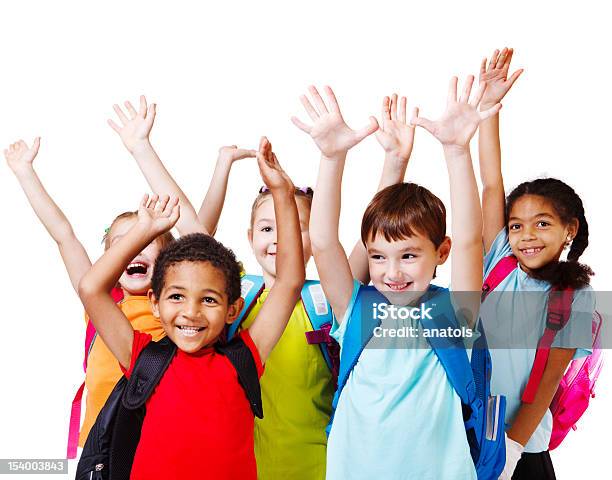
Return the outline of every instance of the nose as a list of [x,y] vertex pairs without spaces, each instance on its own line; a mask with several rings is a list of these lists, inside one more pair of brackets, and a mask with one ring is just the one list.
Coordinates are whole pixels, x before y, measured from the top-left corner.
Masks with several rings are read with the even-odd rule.
[[397,282],[401,281],[402,277],[402,273],[399,262],[391,260],[393,261],[389,261],[386,274],[388,279],[393,282]]
[[199,306],[198,302],[194,301],[190,301],[185,303],[182,310],[182,314],[185,318],[192,319],[196,318],[199,314]]
[[532,225],[525,225],[522,230],[521,240],[526,241],[530,241],[536,239],[535,230]]

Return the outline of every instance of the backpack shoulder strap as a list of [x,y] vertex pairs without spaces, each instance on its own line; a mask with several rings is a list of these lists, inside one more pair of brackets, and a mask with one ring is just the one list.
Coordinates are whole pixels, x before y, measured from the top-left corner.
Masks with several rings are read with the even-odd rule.
[[[430,334],[427,338],[434,352],[442,365],[453,388],[463,403],[465,429],[473,428],[482,408],[481,401],[477,396],[474,375],[463,341],[460,337],[445,337]],[[428,300],[435,302],[436,307],[431,318],[423,316],[420,321],[423,328],[431,332],[445,330],[450,331],[459,327],[455,317],[453,306],[450,299],[450,291],[438,288]]]
[[245,393],[249,402],[254,415],[258,418],[263,418],[263,410],[261,394],[261,389],[256,365],[250,350],[240,337],[237,336],[225,345],[216,346],[217,351],[227,357],[231,364],[232,364],[238,375],[239,382]]
[[538,387],[543,375],[551,348],[557,333],[564,328],[570,318],[574,292],[573,288],[561,289],[554,287],[550,291],[548,299],[546,327],[537,347],[534,361],[528,382],[523,392],[521,400],[524,403],[533,403]]
[[122,401],[123,406],[128,409],[133,410],[143,406],[158,384],[169,365],[175,354],[177,349],[176,345],[167,337],[155,342],[150,342],[143,350],[136,361],[134,369],[129,379]]
[[319,281],[307,280],[304,285],[301,292],[301,299],[313,330],[305,332],[306,340],[308,344],[316,344],[320,345],[323,356],[330,370],[336,378],[338,374],[339,354],[339,348],[333,338],[329,335],[333,320],[331,309],[328,303],[321,285]]
[[240,325],[246,318],[252,309],[257,299],[261,294],[264,288],[264,281],[262,276],[252,275],[245,275],[241,277],[241,296],[244,300],[244,305],[238,317],[233,323],[229,325],[227,332],[227,338],[228,342],[234,337]]
[[484,281],[483,284],[481,296],[481,301],[484,301],[487,295],[497,287],[513,270],[517,268],[518,260],[512,255],[510,256],[504,257],[498,261]]

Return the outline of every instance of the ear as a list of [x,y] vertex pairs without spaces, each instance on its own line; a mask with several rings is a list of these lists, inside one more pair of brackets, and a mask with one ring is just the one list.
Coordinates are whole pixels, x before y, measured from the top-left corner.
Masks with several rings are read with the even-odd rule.
[[152,312],[154,317],[159,318],[160,318],[159,309],[159,304],[158,300],[155,296],[152,289],[149,289],[147,295],[149,299],[151,306]]
[[244,306],[244,299],[240,296],[234,303],[229,305],[228,312],[228,316],[226,321],[227,325],[233,323],[237,318],[242,310]]
[[438,260],[437,264],[440,265],[444,264],[448,258],[449,254],[450,254],[451,248],[452,243],[450,237],[446,236],[437,250]]
[[252,250],[253,244],[253,232],[252,228],[249,228],[247,232],[247,234],[248,240],[251,248]]
[[576,237],[579,227],[579,221],[577,218],[573,218],[566,226],[567,234],[571,239],[570,241],[574,239]]

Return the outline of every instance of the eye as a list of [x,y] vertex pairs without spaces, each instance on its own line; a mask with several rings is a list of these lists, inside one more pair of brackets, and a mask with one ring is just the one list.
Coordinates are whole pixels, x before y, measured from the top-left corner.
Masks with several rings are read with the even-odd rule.
[[550,223],[549,223],[545,221],[541,221],[537,222],[536,226],[542,228],[546,228],[544,227],[550,226]]
[[212,297],[204,297],[203,300],[204,303],[211,305],[213,305],[218,303],[216,299]]
[[512,224],[508,227],[510,231],[515,231],[520,229],[521,225],[519,224]]
[[370,256],[371,259],[381,261],[379,260],[384,260],[384,256],[380,254],[374,254]]
[[408,260],[412,259],[417,258],[416,255],[410,253],[406,253],[402,255],[402,259],[407,260]]
[[175,293],[168,296],[168,300],[179,301],[183,299],[183,297],[181,294]]
[[266,232],[267,233],[272,232],[272,227],[266,226],[267,227],[263,227],[259,230],[262,232]]

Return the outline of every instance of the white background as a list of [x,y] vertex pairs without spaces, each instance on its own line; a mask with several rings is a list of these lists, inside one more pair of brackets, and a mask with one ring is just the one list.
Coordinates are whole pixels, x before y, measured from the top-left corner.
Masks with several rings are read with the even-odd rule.
[[[160,155],[197,208],[207,186],[219,146],[233,143],[255,149],[261,134],[270,137],[279,158],[297,185],[314,185],[318,156],[312,141],[289,122],[291,114],[307,119],[297,98],[310,83],[333,85],[348,123],[355,128],[365,125],[370,114],[378,115],[382,97],[395,91],[408,97],[409,106],[419,105],[423,116],[435,117],[443,111],[449,76],[477,73],[481,58],[506,45],[515,48],[514,67],[526,70],[506,99],[501,113],[504,171],[507,188],[537,176],[552,175],[568,181],[583,198],[590,227],[590,245],[582,259],[597,272],[592,282],[595,289],[609,290],[612,277],[606,255],[610,234],[610,18],[597,3],[439,2],[246,2],[196,6],[188,2],[37,2],[24,0],[1,6],[2,84],[0,95],[0,145],[41,135],[43,144],[35,165],[48,190],[65,212],[93,259],[100,255],[102,232],[118,212],[135,209],[147,186],[116,134],[106,125],[114,103],[146,94],[159,105],[152,140]],[[70,399],[83,378],[81,367],[84,328],[80,304],[69,283],[55,246],[34,216],[8,166],[0,164],[0,196],[4,216],[0,246],[2,312],[0,362],[0,458],[60,458],[64,457]],[[604,478],[609,448],[605,446],[612,423],[612,363],[600,377],[599,394],[577,429],[553,455],[558,478]],[[343,189],[342,239],[347,247],[357,239],[361,214],[376,187],[383,154],[375,139],[370,137],[350,153]],[[217,238],[235,250],[250,271],[258,271],[245,240],[251,203],[261,183],[254,161],[246,160],[235,165]],[[418,131],[407,179],[429,187],[449,205],[447,178],[439,144],[424,131]],[[448,265],[439,272],[442,284],[450,277]],[[317,276],[311,261],[308,275]]]

